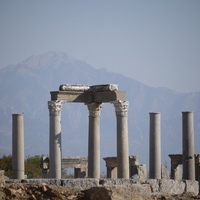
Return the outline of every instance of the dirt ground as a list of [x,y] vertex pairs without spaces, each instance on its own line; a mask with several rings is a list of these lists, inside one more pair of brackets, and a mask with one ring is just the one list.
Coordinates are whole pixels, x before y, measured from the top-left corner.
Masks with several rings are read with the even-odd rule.
[[0,189],[0,199],[3,200],[26,200],[24,199],[33,200],[84,200],[84,193],[80,190],[71,188],[67,188],[59,186],[46,185],[18,184],[1,184]]

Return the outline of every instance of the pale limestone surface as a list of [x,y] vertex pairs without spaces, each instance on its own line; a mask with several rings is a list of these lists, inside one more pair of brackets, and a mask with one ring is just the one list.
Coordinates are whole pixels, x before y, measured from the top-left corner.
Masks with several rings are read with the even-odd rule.
[[78,189],[84,190],[84,194],[85,192],[87,197],[89,194],[88,199],[93,200],[103,199],[118,200],[124,199],[128,200],[137,199],[156,199],[160,198],[175,199],[193,199],[198,196],[199,190],[199,186],[197,181],[183,180],[184,181],[171,180],[153,179],[149,179],[145,181],[135,181],[131,179],[34,179],[18,180],[10,179],[5,181],[8,183],[13,183],[17,184],[21,183],[28,184],[33,184],[61,186],[69,188]]

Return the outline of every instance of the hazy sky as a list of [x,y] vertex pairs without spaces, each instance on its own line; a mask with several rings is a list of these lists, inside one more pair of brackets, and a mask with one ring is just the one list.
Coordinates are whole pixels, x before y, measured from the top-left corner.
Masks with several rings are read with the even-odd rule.
[[16,64],[21,61],[32,55],[38,55],[50,51],[59,51],[68,53],[74,57],[85,61],[92,66],[96,68],[105,68],[110,71],[120,73],[154,87],[167,87],[179,92],[200,91],[200,0],[102,0],[15,0],[0,0],[0,68],[3,68],[10,64]]

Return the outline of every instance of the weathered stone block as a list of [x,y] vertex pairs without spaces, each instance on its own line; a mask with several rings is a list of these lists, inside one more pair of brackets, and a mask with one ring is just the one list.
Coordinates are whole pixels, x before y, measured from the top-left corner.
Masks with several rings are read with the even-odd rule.
[[51,94],[51,99],[52,101],[57,100],[61,100],[69,102],[83,102],[87,103],[94,102],[94,98],[92,92],[88,92],[88,91],[86,92],[74,91],[54,91],[50,92]]
[[95,187],[99,186],[99,179],[63,179],[61,180],[61,184],[64,188],[65,187],[75,188],[83,190],[93,187]]
[[149,185],[147,184],[145,185],[136,184],[132,185],[118,185],[114,186],[96,187],[92,188],[86,191],[85,192],[87,199],[94,200],[125,200],[123,199],[130,200],[136,199],[139,200],[144,200],[151,199],[151,189]]
[[125,99],[125,93],[127,92],[123,91],[106,91],[104,92],[94,92],[94,102],[109,102],[113,101],[118,100],[124,101]]
[[96,92],[84,91],[86,92],[74,91],[52,91],[51,94],[51,99],[52,101],[59,100],[69,102],[80,102],[84,103],[99,102],[109,102],[117,100],[121,100],[124,101],[125,99],[125,91],[112,91]]
[[61,180],[59,179],[25,179],[21,180],[22,183],[35,184],[44,184],[51,185],[60,186],[61,184]]
[[167,180],[163,179],[158,181],[161,181],[159,182],[160,186],[160,192],[165,195],[180,195],[184,193],[185,189],[185,183],[183,181],[173,180]]
[[158,193],[160,191],[159,180],[155,179],[149,179],[145,182],[151,185],[150,186],[152,191],[152,193]]
[[187,180],[182,180],[184,181],[186,185],[185,192],[187,195],[193,196],[197,196],[199,192],[199,183],[197,181]]
[[161,166],[161,179],[165,179],[169,180],[170,178],[169,173],[166,167],[162,165]]

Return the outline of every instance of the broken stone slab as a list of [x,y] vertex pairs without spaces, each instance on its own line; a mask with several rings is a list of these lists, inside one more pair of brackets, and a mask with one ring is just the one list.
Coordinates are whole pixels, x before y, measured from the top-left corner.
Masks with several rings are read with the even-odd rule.
[[90,86],[86,85],[76,84],[62,84],[61,86],[60,84],[59,90],[62,91],[85,91],[89,90]]
[[116,84],[104,84],[100,85],[94,85],[90,86],[89,91],[101,92],[104,91],[117,91],[118,89],[118,85]]
[[62,84],[61,86],[60,84],[59,91],[83,91],[81,92],[88,91],[96,92],[109,91],[117,91],[118,89],[118,85],[116,84],[109,84],[93,85],[91,86],[79,84]]
[[142,164],[143,165],[139,165],[131,166],[131,175],[132,173],[131,179],[138,178],[136,179],[142,180],[143,180],[143,181],[147,179],[147,174],[146,165]]

